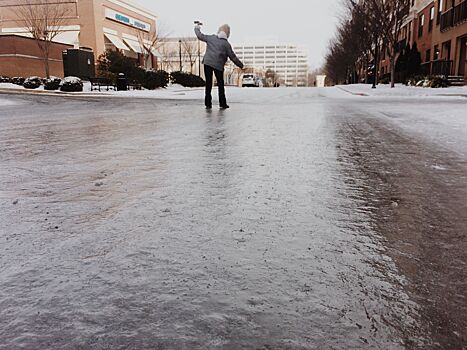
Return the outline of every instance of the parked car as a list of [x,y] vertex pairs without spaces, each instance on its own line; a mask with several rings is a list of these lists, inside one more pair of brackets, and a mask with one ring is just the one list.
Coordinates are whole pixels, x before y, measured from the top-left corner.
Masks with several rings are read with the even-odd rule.
[[243,76],[242,83],[242,87],[256,87],[256,80],[257,80],[255,75],[253,74],[246,74]]

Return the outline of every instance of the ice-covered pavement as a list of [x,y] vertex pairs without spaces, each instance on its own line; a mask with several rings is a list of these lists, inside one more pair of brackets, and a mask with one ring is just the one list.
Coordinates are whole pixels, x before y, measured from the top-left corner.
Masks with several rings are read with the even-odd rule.
[[172,96],[161,98],[132,98],[82,96],[0,95],[0,101],[10,101],[0,108],[0,349],[9,349],[307,349],[461,349],[466,341],[467,320],[465,315],[466,279],[467,174],[465,98],[457,96],[360,96],[338,89],[230,89],[228,93],[231,110],[206,112],[202,106],[202,90],[165,91]]

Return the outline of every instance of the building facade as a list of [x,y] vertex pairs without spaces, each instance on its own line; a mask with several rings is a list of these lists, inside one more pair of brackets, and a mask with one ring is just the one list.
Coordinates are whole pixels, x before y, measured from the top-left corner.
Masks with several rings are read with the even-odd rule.
[[281,83],[287,86],[307,86],[308,78],[308,56],[306,52],[293,45],[234,45],[234,50],[239,58],[248,67],[261,70],[273,70],[279,76]]
[[[402,28],[400,35],[400,48],[412,47],[416,44],[422,60],[422,73],[429,75],[443,75],[460,78],[466,78],[467,63],[466,59],[467,41],[467,0],[412,0],[411,8]],[[389,71],[389,61],[383,56],[381,63],[381,73],[384,74]]]
[[[66,8],[66,19],[61,23],[60,33],[52,40],[59,45],[66,45],[70,47],[85,47],[93,50],[96,58],[107,50],[119,50],[125,55],[134,59],[142,66],[153,69],[157,64],[157,56],[152,44],[157,33],[156,22],[156,15],[133,1],[129,0],[49,0],[52,5]],[[12,40],[12,36],[31,37],[19,14],[20,2],[16,0],[0,0],[0,47]],[[4,52],[0,58],[0,74],[10,75],[5,64],[6,59],[20,62],[19,57],[27,55],[17,51],[13,52]],[[30,62],[41,60],[41,56],[29,55]],[[53,74],[63,76],[63,68],[60,75],[55,69]],[[41,71],[36,75],[44,75]]]

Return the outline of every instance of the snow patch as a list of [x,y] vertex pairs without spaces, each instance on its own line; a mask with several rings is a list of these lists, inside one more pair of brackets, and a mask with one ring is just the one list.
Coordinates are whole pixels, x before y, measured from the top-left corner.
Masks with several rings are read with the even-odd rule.
[[395,88],[391,88],[390,85],[384,85],[382,84],[378,85],[376,89],[372,89],[372,84],[354,84],[352,85],[337,86],[339,88],[346,91],[351,94],[363,96],[373,96],[377,97],[381,96],[402,97],[461,97],[467,97],[467,86],[440,88],[429,88],[423,87],[407,86],[397,83]]
[[63,83],[76,84],[81,84],[82,82],[82,80],[80,78],[71,76],[67,76],[69,77],[65,77],[62,81]]
[[18,102],[6,99],[0,98],[0,107],[15,105],[16,105],[20,104]]

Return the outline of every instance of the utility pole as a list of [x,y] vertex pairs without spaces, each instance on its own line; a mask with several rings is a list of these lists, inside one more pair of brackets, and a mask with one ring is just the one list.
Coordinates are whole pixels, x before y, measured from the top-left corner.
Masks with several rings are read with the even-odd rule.
[[200,40],[198,40],[198,57],[199,73],[199,77],[201,77],[201,55]]
[[182,41],[180,38],[179,43],[179,59],[180,67],[180,71],[181,73],[183,68],[182,65]]
[[376,89],[377,77],[378,67],[377,69],[378,59],[378,39],[379,38],[375,37],[375,43],[374,53],[375,53],[374,57],[374,61],[373,78],[373,84],[372,89]]

